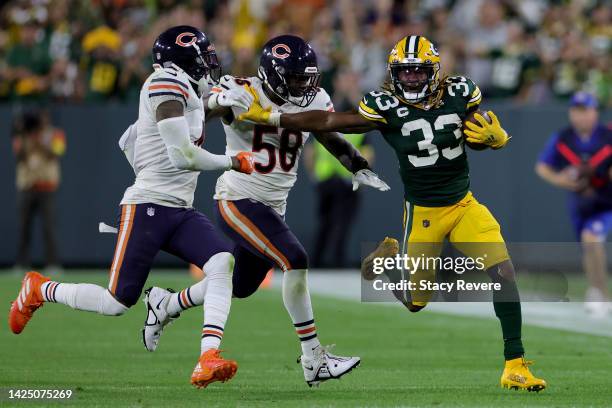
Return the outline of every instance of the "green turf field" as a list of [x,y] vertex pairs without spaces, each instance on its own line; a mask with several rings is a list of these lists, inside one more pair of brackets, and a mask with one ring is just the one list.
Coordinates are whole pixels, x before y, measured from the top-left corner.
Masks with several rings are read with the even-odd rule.
[[[264,289],[249,299],[234,301],[223,345],[225,355],[238,361],[239,369],[235,378],[227,384],[213,384],[203,391],[189,386],[189,378],[199,353],[199,334],[202,321],[201,309],[191,309],[165,332],[157,352],[148,354],[141,344],[140,331],[144,317],[144,307],[140,303],[122,317],[106,317],[75,311],[61,305],[50,304],[39,310],[25,331],[19,337],[10,333],[5,322],[0,335],[0,388],[70,388],[76,390],[76,397],[57,406],[120,406],[141,407],[164,406],[186,407],[317,406],[507,407],[530,406],[565,407],[610,406],[612,402],[612,339],[525,326],[524,336],[529,358],[536,360],[535,372],[549,382],[549,388],[539,394],[502,390],[497,386],[502,367],[502,347],[497,321],[428,313],[410,314],[401,308],[313,297],[319,335],[324,344],[337,343],[337,354],[356,354],[362,357],[362,365],[342,380],[325,383],[318,389],[308,389],[296,360],[299,346],[278,292]],[[19,287],[19,278],[3,274],[0,278],[0,301],[8,308]],[[150,284],[179,288],[191,283],[184,275],[152,274]],[[104,274],[68,274],[63,280],[106,283]],[[41,403],[11,402],[3,400],[1,406],[50,406],[48,402]]]

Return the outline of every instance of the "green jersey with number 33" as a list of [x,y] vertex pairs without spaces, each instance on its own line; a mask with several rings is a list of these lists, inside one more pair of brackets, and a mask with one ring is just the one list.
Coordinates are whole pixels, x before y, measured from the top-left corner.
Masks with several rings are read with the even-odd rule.
[[461,127],[463,120],[469,112],[477,108],[481,101],[481,93],[478,87],[468,78],[456,76],[447,78],[442,84],[441,102],[437,107],[426,110],[404,103],[391,93],[383,90],[371,92],[365,95],[359,106],[359,113],[366,119],[377,122],[378,128],[387,142],[392,146],[398,158],[406,200],[416,205],[430,207],[451,205],[461,200],[469,190],[469,169]]

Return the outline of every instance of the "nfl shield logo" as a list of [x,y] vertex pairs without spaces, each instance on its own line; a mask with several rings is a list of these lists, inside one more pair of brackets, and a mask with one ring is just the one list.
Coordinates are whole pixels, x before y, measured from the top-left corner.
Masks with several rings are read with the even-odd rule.
[[424,228],[428,228],[430,225],[430,221],[426,219],[424,220],[423,220],[422,224]]
[[147,215],[151,217],[155,215],[155,208],[151,207],[150,207],[148,208],[147,209]]

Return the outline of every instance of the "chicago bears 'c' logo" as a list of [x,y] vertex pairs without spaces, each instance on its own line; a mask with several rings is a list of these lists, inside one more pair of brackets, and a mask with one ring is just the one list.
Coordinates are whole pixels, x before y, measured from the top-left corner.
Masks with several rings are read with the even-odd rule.
[[[179,34],[176,39],[176,44],[181,46],[183,47],[187,47],[195,43],[197,39],[196,35],[192,33],[188,32],[184,32],[184,33]],[[183,39],[185,38],[189,40],[186,43]]]
[[271,51],[273,56],[277,58],[284,59],[290,56],[291,50],[286,44],[278,44],[273,47]]

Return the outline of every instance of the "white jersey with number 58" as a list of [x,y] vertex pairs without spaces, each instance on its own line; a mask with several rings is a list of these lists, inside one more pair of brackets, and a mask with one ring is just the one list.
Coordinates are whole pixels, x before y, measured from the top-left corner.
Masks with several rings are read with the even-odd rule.
[[[214,198],[225,200],[252,199],[272,207],[281,215],[285,214],[287,195],[296,182],[299,158],[309,133],[289,130],[265,125],[257,125],[241,121],[234,120],[230,123],[223,123],[226,136],[226,154],[234,156],[241,151],[249,151],[253,153],[255,164],[255,171],[250,175],[229,171],[224,172],[218,179]],[[333,111],[333,105],[327,92],[320,87],[312,103],[304,108],[288,103],[278,105],[272,102],[263,91],[261,81],[258,77],[236,78],[226,75],[221,80],[220,84],[212,89],[212,93],[250,84],[258,94],[260,103],[264,108],[271,107],[273,112],[294,113],[312,110],[324,110]]]

